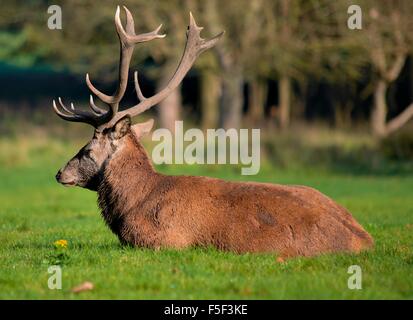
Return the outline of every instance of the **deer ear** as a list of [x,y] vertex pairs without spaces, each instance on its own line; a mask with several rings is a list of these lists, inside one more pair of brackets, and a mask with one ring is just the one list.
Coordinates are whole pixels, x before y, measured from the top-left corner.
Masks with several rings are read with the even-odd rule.
[[126,116],[119,120],[114,126],[111,133],[111,137],[114,139],[119,139],[126,135],[129,130],[130,130],[131,124],[131,118],[128,116]]
[[132,126],[132,130],[138,138],[140,138],[145,135],[149,133],[153,127],[154,121],[155,120],[151,119],[147,121],[142,123],[138,123]]

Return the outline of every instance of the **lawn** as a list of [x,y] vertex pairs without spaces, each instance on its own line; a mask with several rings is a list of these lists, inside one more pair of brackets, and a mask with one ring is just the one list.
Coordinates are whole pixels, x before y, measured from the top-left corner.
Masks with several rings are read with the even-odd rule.
[[[1,138],[0,146],[0,298],[6,299],[260,299],[376,299],[413,298],[413,174],[359,174],[307,168],[302,170],[281,169],[274,165],[264,165],[259,175],[252,177],[239,176],[239,168],[196,166],[171,166],[158,168],[166,173],[206,175],[235,180],[239,179],[291,184],[303,184],[317,188],[348,208],[356,218],[374,237],[376,244],[374,250],[357,255],[343,254],[322,256],[314,258],[300,258],[279,262],[273,254],[253,254],[237,255],[208,248],[195,248],[183,251],[165,250],[156,251],[120,246],[117,239],[104,224],[97,207],[95,193],[77,188],[64,188],[55,182],[54,175],[59,167],[72,156],[80,144],[56,139],[28,137],[22,140]],[[48,267],[53,264],[62,264],[62,290],[49,290],[48,285]],[[362,290],[351,290],[347,288],[348,268],[352,265],[359,265],[362,270]],[[59,258],[53,243],[61,238],[69,241],[64,258]],[[94,290],[75,294],[69,289],[85,281],[92,281]]]

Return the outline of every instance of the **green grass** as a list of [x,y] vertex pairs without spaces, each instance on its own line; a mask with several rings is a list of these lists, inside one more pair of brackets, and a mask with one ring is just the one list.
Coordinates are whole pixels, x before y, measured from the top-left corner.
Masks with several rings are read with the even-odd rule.
[[[96,195],[86,190],[62,187],[53,180],[55,172],[81,144],[36,137],[30,138],[0,139],[0,299],[69,299],[74,298],[97,299],[289,299],[375,299],[413,298],[413,175],[368,175],[332,172],[311,167],[291,170],[266,165],[256,177],[240,177],[239,168],[196,166],[172,166],[159,168],[165,173],[207,175],[235,180],[239,179],[283,183],[303,184],[317,188],[348,208],[376,240],[375,250],[358,255],[340,254],[309,258],[297,258],[278,263],[274,254],[253,254],[237,255],[212,249],[166,250],[156,251],[121,246],[102,221],[96,203]],[[62,263],[62,290],[50,290],[47,285],[48,275],[47,270],[52,263]],[[347,289],[347,268],[352,265],[360,265],[363,273],[362,291]],[[67,239],[66,259],[59,261],[53,242],[59,239]],[[96,287],[92,290],[75,295],[69,289],[85,281],[91,281]]]

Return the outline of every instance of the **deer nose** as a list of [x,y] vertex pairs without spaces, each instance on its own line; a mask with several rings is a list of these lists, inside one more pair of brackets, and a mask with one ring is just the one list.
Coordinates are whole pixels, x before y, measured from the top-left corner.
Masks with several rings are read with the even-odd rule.
[[59,170],[56,175],[55,177],[58,183],[59,181],[60,183],[61,174],[61,170]]

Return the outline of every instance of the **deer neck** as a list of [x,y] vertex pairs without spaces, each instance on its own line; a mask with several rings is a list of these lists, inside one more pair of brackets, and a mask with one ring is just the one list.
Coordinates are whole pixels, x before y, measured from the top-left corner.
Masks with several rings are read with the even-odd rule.
[[102,181],[98,189],[98,202],[101,209],[103,217],[112,230],[117,233],[118,226],[125,218],[128,213],[135,211],[153,189],[157,182],[159,176],[155,171],[145,150],[135,136],[132,134],[126,137],[124,142],[108,161],[104,167]]

